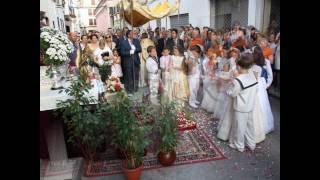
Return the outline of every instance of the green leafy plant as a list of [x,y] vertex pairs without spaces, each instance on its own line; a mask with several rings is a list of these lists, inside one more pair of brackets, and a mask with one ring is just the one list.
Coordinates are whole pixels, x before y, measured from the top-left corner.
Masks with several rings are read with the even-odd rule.
[[[137,118],[133,110],[135,105],[126,97],[125,97],[118,101],[114,101],[111,105],[110,114],[112,121],[112,126],[115,132],[113,138],[112,145],[118,149],[124,154],[125,158],[124,167],[129,169],[133,169],[138,167],[142,165],[143,157],[144,152],[146,147],[149,145],[150,141],[148,137],[149,133],[151,132],[152,126],[147,126],[140,123],[141,119]],[[118,93],[120,97],[122,93]],[[141,114],[144,116],[144,113]]]
[[111,74],[111,66],[106,63],[107,64],[102,65],[99,69],[99,73],[101,77],[102,82],[105,82],[106,78],[107,80],[108,78]]
[[161,105],[161,111],[159,116],[157,119],[157,126],[159,130],[160,134],[161,140],[159,151],[167,153],[173,151],[176,146],[177,146],[178,142],[178,137],[179,133],[177,128],[178,124],[177,117],[177,107],[176,105],[173,101],[172,103],[166,104]]
[[105,139],[104,132],[108,123],[108,118],[103,117],[104,104],[97,104],[94,109],[89,103],[97,103],[93,97],[87,97],[86,95],[89,91],[90,86],[86,85],[85,81],[80,77],[76,80],[71,80],[71,85],[66,89],[59,92],[65,91],[65,93],[72,97],[64,101],[60,101],[58,104],[59,109],[58,110],[61,114],[68,128],[68,132],[70,136],[68,142],[73,143],[76,147],[80,148],[85,158],[92,162],[96,157],[97,151],[103,143]]

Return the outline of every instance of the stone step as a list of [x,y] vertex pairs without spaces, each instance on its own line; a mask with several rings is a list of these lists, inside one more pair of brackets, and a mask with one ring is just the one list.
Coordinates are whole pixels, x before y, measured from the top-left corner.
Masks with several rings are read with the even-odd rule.
[[59,161],[40,160],[41,164],[40,169],[40,180],[81,180],[82,175],[83,159],[81,158],[74,158],[72,159],[71,159]]

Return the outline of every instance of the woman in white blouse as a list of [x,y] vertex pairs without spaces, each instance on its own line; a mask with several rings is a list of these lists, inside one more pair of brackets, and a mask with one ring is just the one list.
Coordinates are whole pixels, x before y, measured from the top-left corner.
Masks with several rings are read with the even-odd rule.
[[[99,41],[99,47],[94,51],[95,59],[96,63],[100,66],[102,66],[105,62],[106,61],[110,60],[112,57],[112,50],[108,47],[106,45],[104,40],[103,39]],[[106,56],[102,56],[105,54],[104,53],[108,53],[110,54]]]

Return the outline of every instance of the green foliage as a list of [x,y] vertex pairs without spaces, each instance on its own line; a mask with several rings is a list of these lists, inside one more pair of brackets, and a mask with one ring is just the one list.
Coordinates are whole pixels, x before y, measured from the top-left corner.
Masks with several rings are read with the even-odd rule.
[[[147,146],[149,145],[150,141],[148,137],[151,131],[152,127],[139,123],[142,120],[137,118],[133,110],[137,107],[126,97],[119,101],[115,101],[114,103],[110,104],[111,108],[109,112],[110,112],[110,116],[112,120],[112,126],[115,131],[112,144],[124,154],[126,159],[124,166],[127,168],[131,169],[139,167],[142,163],[144,151]],[[143,120],[146,114],[143,107],[141,115]],[[120,96],[122,95],[118,93]]]
[[106,82],[105,81],[111,74],[111,66],[106,63],[107,64],[102,65],[99,69],[99,73],[101,77],[102,82]]
[[177,117],[177,105],[173,102],[169,104],[165,104],[161,105],[161,113],[159,117],[157,119],[157,126],[159,129],[161,140],[160,148],[159,151],[164,152],[171,152],[177,146],[178,142],[178,137],[179,133],[177,128],[178,124]]
[[[104,104],[97,104],[94,111],[88,103],[94,103],[96,100],[91,97],[86,97],[84,93],[89,92],[89,86],[86,85],[84,80],[79,76],[78,80],[71,80],[71,86],[64,90],[66,94],[67,94],[73,98],[58,102],[58,111],[62,113],[62,117],[67,125],[70,138],[67,140],[81,149],[86,159],[92,161],[96,156],[97,149],[102,145],[105,139],[104,132],[108,123],[108,118],[103,117]],[[62,92],[63,90],[59,91]]]
[[192,111],[190,108],[191,107],[187,104],[186,103],[182,109],[183,112],[185,112],[185,118],[190,122],[194,121],[194,119]]

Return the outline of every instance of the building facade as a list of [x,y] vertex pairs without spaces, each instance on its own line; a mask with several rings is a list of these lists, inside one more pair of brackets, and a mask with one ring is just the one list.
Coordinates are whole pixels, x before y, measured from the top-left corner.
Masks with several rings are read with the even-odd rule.
[[55,29],[59,30],[63,32],[66,32],[65,21],[64,13],[65,1],[63,0],[41,0],[40,3],[40,11],[45,13],[48,20],[47,25]]
[[[180,7],[179,11],[172,15],[168,17],[157,20],[150,21],[149,24],[152,29],[159,26],[169,28],[177,28],[191,24],[195,27],[200,27],[209,26],[216,29],[230,29],[233,23],[237,21],[243,26],[247,26],[251,25],[255,26],[259,30],[265,32],[268,28],[271,22],[273,21],[280,26],[280,6],[279,1],[275,0],[180,0]],[[173,0],[169,1],[169,3],[173,3]]]
[[79,0],[78,8],[79,12],[79,18],[81,31],[82,33],[86,33],[92,31],[97,31],[97,24],[95,14],[95,10],[100,0]]
[[98,32],[99,31],[104,32],[108,32],[107,31],[108,28],[114,26],[111,24],[110,17],[110,13],[109,9],[112,5],[112,0],[101,0],[94,11],[96,19],[97,25]]
[[66,28],[66,32],[79,32],[81,31],[80,26],[80,22],[78,17],[76,16],[78,9],[74,8],[77,7],[77,2],[79,1],[73,0],[66,0],[65,9],[65,18]]

